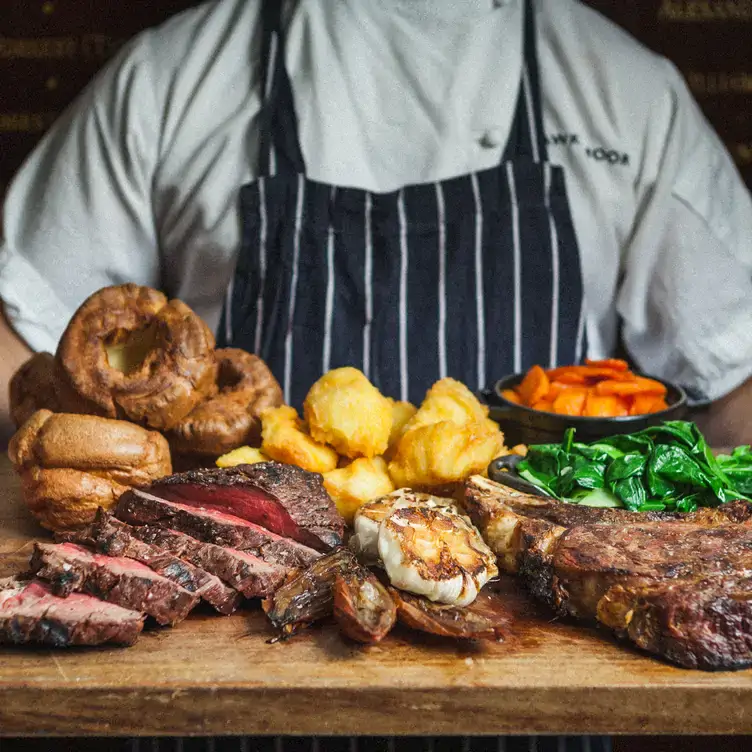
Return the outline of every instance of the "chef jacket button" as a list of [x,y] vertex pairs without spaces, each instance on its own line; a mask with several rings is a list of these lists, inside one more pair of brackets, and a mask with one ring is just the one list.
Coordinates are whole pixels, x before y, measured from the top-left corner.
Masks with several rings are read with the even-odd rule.
[[501,144],[501,132],[497,129],[489,129],[483,133],[479,141],[480,145],[484,148],[489,149],[493,149],[498,148]]

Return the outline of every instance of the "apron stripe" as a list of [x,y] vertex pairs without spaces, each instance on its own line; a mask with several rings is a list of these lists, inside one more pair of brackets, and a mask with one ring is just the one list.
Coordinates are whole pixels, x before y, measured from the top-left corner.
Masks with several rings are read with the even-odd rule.
[[439,378],[443,380],[447,375],[446,310],[447,305],[446,290],[446,223],[444,193],[441,183],[436,183],[437,216],[438,222],[438,257],[439,275],[438,298],[438,313],[439,317],[437,337],[438,341],[437,345],[439,365]]
[[577,334],[575,355],[576,363],[582,361],[584,355],[583,351],[584,349],[585,327],[585,310],[584,303],[581,307],[580,311]]
[[521,264],[520,227],[519,208],[517,198],[517,192],[513,164],[507,161],[506,169],[511,202],[512,216],[513,260],[514,306],[513,335],[513,363],[514,373],[522,372],[522,323]]
[[471,177],[475,214],[475,286],[477,333],[477,383],[478,389],[483,389],[486,384],[486,355],[485,332],[485,303],[483,289],[483,210],[477,174],[473,173]]
[[552,280],[551,301],[552,299],[550,350],[549,366],[554,369],[558,364],[559,312],[559,288],[560,282],[559,261],[559,240],[555,217],[550,210],[550,195],[552,179],[550,164],[546,163],[544,167],[545,185],[545,200],[546,206],[549,210],[548,217],[551,240]]
[[[272,90],[274,78],[277,74],[277,69],[276,62],[278,46],[278,35],[274,31],[271,36],[270,45],[269,58],[267,62],[266,81],[265,101],[269,101],[270,95]],[[269,155],[270,175],[276,175],[276,150],[274,144],[274,139],[269,139]]]
[[256,306],[256,328],[254,342],[254,353],[261,355],[261,348],[264,319],[264,300],[267,266],[267,245],[268,221],[266,199],[266,186],[264,176],[258,179],[259,189],[259,288]]
[[400,397],[401,401],[407,401],[409,384],[407,334],[407,280],[409,257],[407,234],[407,226],[404,191],[399,191],[398,206],[400,249],[400,273],[399,296],[399,357],[400,379]]
[[363,268],[363,283],[365,287],[366,319],[363,325],[363,372],[367,378],[371,379],[371,323],[373,319],[373,231],[371,226],[372,220],[371,213],[373,206],[371,195],[368,191],[365,198],[365,238],[366,242],[365,257]]
[[527,115],[532,146],[533,161],[539,163],[540,161],[538,125],[536,121],[533,100],[532,89],[527,62],[523,60],[522,75],[522,81],[525,103],[525,107]]
[[232,344],[233,329],[232,322],[232,305],[234,290],[234,274],[232,275],[229,281],[225,299],[224,311],[225,339],[228,346]]
[[365,244],[364,277],[365,319],[363,330],[363,372],[370,380],[371,346],[371,334],[373,314],[373,260],[372,255],[373,247],[372,224],[372,197],[370,192],[366,192],[365,197]]
[[299,270],[300,245],[305,187],[305,179],[303,175],[299,175],[297,181],[297,195],[293,242],[293,264],[289,298],[288,319],[285,343],[284,378],[284,386],[283,386],[285,401],[289,403],[290,399],[293,353],[293,329]]
[[[327,280],[325,304],[325,324],[323,353],[322,374],[330,371],[331,357],[332,335],[332,326],[334,302],[335,282],[334,256],[335,246],[335,236],[333,226],[330,221],[327,231]],[[332,187],[330,194],[330,201],[333,202],[336,196],[336,188]]]

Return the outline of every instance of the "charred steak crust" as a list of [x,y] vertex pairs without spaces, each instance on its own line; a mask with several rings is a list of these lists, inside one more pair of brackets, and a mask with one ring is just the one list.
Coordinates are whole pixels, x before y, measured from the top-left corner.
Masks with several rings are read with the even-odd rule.
[[36,542],[31,561],[32,572],[49,583],[52,591],[56,594],[64,597],[74,592],[83,592],[122,607],[147,614],[163,625],[173,625],[183,620],[198,602],[198,596],[136,561],[95,554],[73,543],[53,544]]
[[618,585],[609,589],[599,603],[599,620],[614,629],[619,636],[650,652],[662,655],[682,666],[707,670],[724,670],[748,668],[752,663],[752,577],[743,575],[717,575],[673,581],[664,581],[630,588]]
[[274,592],[285,580],[290,570],[288,568],[268,563],[249,553],[204,542],[183,533],[151,525],[132,527],[133,534],[141,540],[189,561],[211,573],[248,598],[265,597]]
[[599,524],[574,527],[562,535],[552,560],[552,566],[557,578],[566,584],[567,598],[562,603],[562,609],[570,615],[582,618],[591,618],[596,615],[599,601],[610,587],[619,584],[629,587],[642,586],[651,582],[690,579],[712,575],[734,575],[752,570],[752,526],[729,523],[709,527],[679,521],[669,524],[653,523],[613,526]]
[[0,643],[20,644],[39,643],[53,647],[92,646],[108,643],[131,645],[135,643],[143,628],[144,617],[141,613],[101,601],[91,596],[77,593],[65,598],[54,595],[48,584],[37,580],[25,580],[21,578],[0,579]]
[[506,571],[518,573],[530,592],[562,615],[600,622],[637,646],[686,667],[708,669],[736,669],[752,664],[752,503],[738,501],[688,514],[647,514],[582,507],[513,491],[476,475],[466,483],[464,505]]
[[172,552],[144,541],[137,536],[136,529],[100,509],[94,523],[80,534],[79,542],[89,544],[100,553],[115,557],[124,557],[136,560],[148,566],[154,571],[200,597],[222,614],[232,614],[242,602],[242,594],[223,582],[215,575],[210,573],[190,562],[179,558]]
[[143,489],[157,496],[182,503],[218,509],[260,525],[280,535],[292,538],[321,551],[326,551],[341,544],[344,531],[344,521],[323,485],[322,476],[291,465],[274,462],[253,464],[221,469],[194,470],[165,477]]
[[143,491],[133,489],[120,496],[114,515],[119,519],[134,525],[149,524],[186,533],[206,542],[250,552],[267,562],[291,568],[306,567],[320,556],[318,552],[295,541],[277,535],[253,523],[216,510],[197,508],[159,498]]

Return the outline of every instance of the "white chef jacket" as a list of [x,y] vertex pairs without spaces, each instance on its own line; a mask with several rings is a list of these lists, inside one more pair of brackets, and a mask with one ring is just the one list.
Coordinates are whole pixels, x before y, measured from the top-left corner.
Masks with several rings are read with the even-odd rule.
[[[238,188],[256,178],[260,101],[260,0],[215,0],[181,14],[131,41],[52,128],[13,180],[6,198],[0,264],[0,293],[14,328],[35,350],[53,350],[68,319],[87,295],[103,286],[131,281],[162,288],[185,301],[215,327],[238,254],[240,234]],[[714,399],[732,390],[752,375],[752,200],[726,150],[700,112],[675,68],[578,0],[535,0],[545,125],[550,159],[566,168],[569,195],[580,246],[590,357],[612,353],[620,335],[641,370],[684,384],[700,399]],[[486,169],[499,163],[508,136],[521,75],[523,0],[292,0],[287,3],[286,58],[309,178],[378,192]]]

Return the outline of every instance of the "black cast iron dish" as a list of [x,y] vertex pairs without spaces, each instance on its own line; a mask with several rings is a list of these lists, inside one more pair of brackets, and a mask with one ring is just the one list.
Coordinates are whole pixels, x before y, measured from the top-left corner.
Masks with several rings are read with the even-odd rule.
[[497,381],[493,389],[483,392],[481,396],[490,408],[490,417],[500,425],[505,437],[505,444],[510,447],[520,444],[537,444],[560,443],[567,428],[576,427],[577,441],[589,442],[609,436],[636,432],[668,420],[683,420],[689,411],[686,392],[679,386],[653,376],[648,377],[664,384],[667,388],[666,402],[670,406],[665,410],[647,415],[601,418],[562,415],[536,410],[510,402],[502,396],[503,390],[515,388],[524,378],[524,374],[514,374]]

